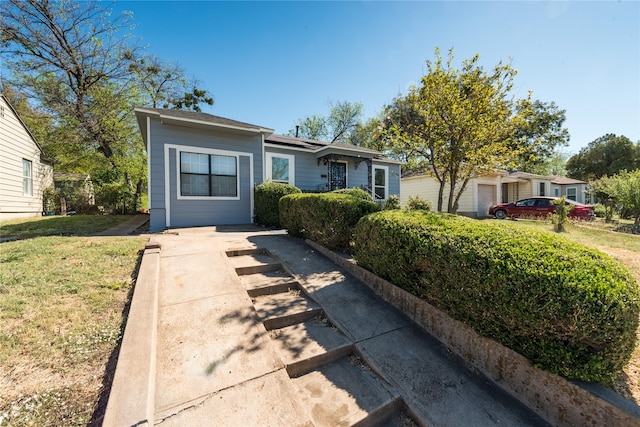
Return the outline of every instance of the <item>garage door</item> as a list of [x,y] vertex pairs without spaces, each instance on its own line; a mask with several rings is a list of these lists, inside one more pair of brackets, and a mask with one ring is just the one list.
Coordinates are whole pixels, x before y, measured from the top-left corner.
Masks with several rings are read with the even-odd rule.
[[496,186],[492,185],[486,185],[478,184],[478,205],[477,214],[478,218],[484,218],[488,216],[488,211],[490,207],[496,203]]

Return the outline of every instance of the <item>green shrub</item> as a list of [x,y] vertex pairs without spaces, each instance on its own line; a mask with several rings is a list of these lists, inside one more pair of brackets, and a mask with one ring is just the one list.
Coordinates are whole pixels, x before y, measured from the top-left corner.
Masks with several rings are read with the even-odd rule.
[[557,199],[551,201],[552,204],[556,206],[556,210],[554,214],[552,214],[551,219],[554,226],[554,231],[559,232],[564,232],[566,228],[566,224],[569,222],[568,216],[569,212],[576,206],[574,205],[570,205],[566,203],[566,197],[562,196],[561,198]]
[[432,211],[432,202],[424,199],[418,196],[410,196],[407,202],[406,209],[409,210],[419,210]]
[[331,249],[351,253],[353,231],[359,219],[364,216],[380,209],[374,202],[367,201],[345,194],[328,193],[318,194],[305,194],[288,195],[282,198],[279,205],[281,225],[293,236],[308,238]]
[[401,208],[399,196],[397,195],[391,195],[383,202],[382,207],[383,210],[397,210]]
[[292,185],[282,183],[266,182],[255,187],[254,192],[254,223],[270,227],[280,227],[280,221],[278,204],[281,197],[290,194],[301,193],[301,190]]
[[358,188],[350,188],[346,189],[340,189],[332,191],[334,193],[343,194],[347,194],[354,197],[359,198],[363,200],[369,201],[373,201],[373,198],[370,193],[369,193],[362,189]]
[[632,275],[619,263],[601,252],[569,241],[554,233],[527,231],[508,223],[479,221],[466,218],[420,211],[390,211],[372,214],[361,219],[356,228],[354,236],[356,261],[362,266],[414,294],[475,329],[478,333],[495,340],[527,357],[532,363],[551,372],[576,379],[606,383],[623,368],[633,352],[638,327],[639,301],[638,285]]
[[606,208],[604,204],[599,203],[594,205],[594,211],[597,218],[605,218],[606,214]]

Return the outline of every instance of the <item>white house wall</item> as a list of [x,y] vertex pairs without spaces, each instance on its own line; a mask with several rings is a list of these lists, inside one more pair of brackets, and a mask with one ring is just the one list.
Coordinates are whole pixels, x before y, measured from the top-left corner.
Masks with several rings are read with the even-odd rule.
[[[44,189],[53,185],[53,168],[49,165],[41,162],[41,151],[4,98],[0,96],[0,106],[3,112],[0,116],[0,220],[5,220],[15,218],[38,216],[42,214],[43,208],[42,196]],[[32,195],[23,195],[23,159],[31,161],[32,165],[32,174],[33,184]]]
[[[402,206],[406,205],[410,197],[417,196],[423,199],[431,201],[434,211],[437,210],[439,189],[440,185],[436,179],[430,176],[424,175],[419,176],[403,178],[400,184],[400,198]],[[486,177],[475,179],[471,179],[459,199],[457,212],[462,215],[473,217],[484,216],[483,214],[478,212],[478,185],[491,185],[496,187],[496,200],[499,200],[500,194],[500,176],[494,177]],[[442,210],[446,212],[448,204],[450,185],[446,184],[444,189]]]

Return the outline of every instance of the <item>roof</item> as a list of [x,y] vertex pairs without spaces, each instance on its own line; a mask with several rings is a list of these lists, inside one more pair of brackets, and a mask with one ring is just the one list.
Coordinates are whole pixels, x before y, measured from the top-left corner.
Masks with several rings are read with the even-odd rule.
[[53,160],[47,157],[44,151],[22,119],[13,106],[9,100],[4,94],[0,93],[0,96],[6,103],[25,130],[39,150],[41,154],[40,159],[44,162],[49,163],[53,163]]
[[146,126],[142,120],[143,117],[153,116],[157,117],[164,123],[169,124],[186,125],[198,127],[205,126],[211,126],[236,131],[255,133],[263,133],[266,143],[305,150],[320,155],[327,151],[355,157],[366,157],[390,163],[403,164],[401,162],[388,158],[378,151],[341,142],[332,143],[304,138],[273,134],[273,129],[267,128],[206,113],[181,110],[150,108],[136,108],[135,111],[143,137],[146,142]]
[[314,153],[320,158],[326,155],[335,154],[353,157],[362,157],[369,158],[390,163],[403,164],[402,162],[388,158],[381,152],[363,147],[341,142],[334,142],[332,143],[303,138],[273,134],[265,138],[265,142],[270,144],[290,147],[307,151]]
[[193,125],[197,125],[212,126],[255,133],[262,133],[266,135],[271,135],[274,130],[268,128],[248,123],[217,116],[207,113],[192,111],[169,109],[147,108],[135,108],[135,113],[138,118],[141,129],[143,129],[142,123],[140,123],[140,116],[158,116],[163,123],[172,124],[182,124],[189,123]]
[[553,184],[560,185],[581,184],[587,184],[587,182],[580,180],[570,178],[561,176],[554,176],[552,182]]

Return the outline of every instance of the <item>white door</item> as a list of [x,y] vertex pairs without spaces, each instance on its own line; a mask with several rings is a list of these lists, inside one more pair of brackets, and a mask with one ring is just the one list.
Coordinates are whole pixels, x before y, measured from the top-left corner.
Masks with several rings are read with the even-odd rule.
[[484,218],[488,216],[488,211],[490,207],[496,203],[496,185],[488,185],[478,184],[478,197],[477,218]]

